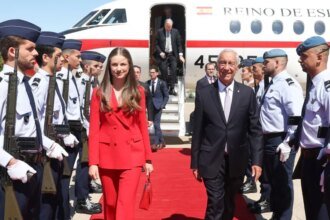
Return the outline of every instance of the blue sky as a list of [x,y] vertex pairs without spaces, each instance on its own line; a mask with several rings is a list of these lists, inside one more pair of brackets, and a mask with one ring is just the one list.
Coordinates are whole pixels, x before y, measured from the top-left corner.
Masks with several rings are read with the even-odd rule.
[[89,13],[93,9],[111,1],[112,0],[29,0],[5,0],[1,6],[0,18],[0,22],[10,19],[21,19],[26,20],[35,24],[42,28],[43,31],[51,31],[58,32],[63,31],[71,27],[79,21],[83,17]]

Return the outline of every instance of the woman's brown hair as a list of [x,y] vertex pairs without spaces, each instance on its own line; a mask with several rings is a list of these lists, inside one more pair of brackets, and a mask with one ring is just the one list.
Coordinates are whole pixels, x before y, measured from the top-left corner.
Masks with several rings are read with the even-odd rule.
[[106,67],[104,76],[102,81],[100,85],[100,89],[98,90],[98,94],[101,99],[101,111],[105,112],[112,111],[111,102],[110,102],[112,94],[112,85],[113,81],[111,73],[111,61],[114,56],[119,55],[124,57],[128,60],[129,68],[128,74],[122,92],[122,103],[119,107],[123,109],[127,113],[131,113],[135,111],[141,109],[139,104],[141,97],[140,93],[138,89],[138,85],[135,76],[133,66],[133,62],[130,54],[128,50],[124,48],[114,48],[109,55],[107,60],[108,60]]

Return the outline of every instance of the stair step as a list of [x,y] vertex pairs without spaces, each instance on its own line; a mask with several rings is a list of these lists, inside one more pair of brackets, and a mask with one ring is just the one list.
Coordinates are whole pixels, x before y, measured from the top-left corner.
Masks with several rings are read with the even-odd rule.
[[164,122],[166,123],[161,123],[161,127],[162,131],[169,130],[180,130],[180,126],[179,123],[172,123]]

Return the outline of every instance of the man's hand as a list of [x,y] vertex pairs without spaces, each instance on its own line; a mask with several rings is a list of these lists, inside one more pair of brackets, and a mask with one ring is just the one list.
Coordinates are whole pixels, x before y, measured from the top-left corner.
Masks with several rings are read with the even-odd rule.
[[257,181],[261,175],[262,171],[262,168],[260,166],[256,165],[252,165],[252,176],[253,176],[255,181]]
[[289,157],[290,156],[291,148],[287,143],[284,142],[279,145],[278,146],[276,150],[276,152],[280,152],[280,160],[281,162],[285,162]]
[[28,181],[29,177],[29,175],[33,175],[36,174],[36,170],[35,170],[30,166],[26,163],[20,160],[14,160],[14,162],[10,163],[9,164],[7,167],[7,172],[9,176],[12,180],[19,180],[23,182],[21,183],[25,183]]
[[199,174],[197,169],[193,169],[193,174],[197,181],[198,180],[200,182],[202,182],[202,178]]
[[63,156],[67,157],[68,155],[68,153],[64,150],[62,146],[61,146],[55,142],[51,147],[51,148],[46,151],[46,155],[50,158],[59,159],[57,160],[61,161],[63,160]]
[[179,58],[182,63],[185,63],[185,60],[183,56],[181,55],[180,54]]
[[161,52],[160,55],[161,58],[164,59],[166,58],[166,56],[164,52]]
[[70,132],[70,134],[64,137],[63,139],[65,146],[69,146],[70,148],[74,148],[74,146],[76,146],[79,142],[77,138],[72,134]]
[[322,148],[319,152],[317,159],[318,160],[322,160],[327,154],[325,150],[325,148]]

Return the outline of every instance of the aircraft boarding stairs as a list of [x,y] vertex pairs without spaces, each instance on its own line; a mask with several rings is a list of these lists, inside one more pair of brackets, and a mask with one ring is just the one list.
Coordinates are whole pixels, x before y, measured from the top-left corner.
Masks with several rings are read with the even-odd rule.
[[177,92],[177,96],[170,95],[169,100],[167,104],[165,110],[164,108],[162,114],[161,119],[161,128],[164,136],[184,136],[185,134],[186,129],[185,124],[184,109],[185,99],[185,90],[184,73],[183,76],[178,76],[178,82],[176,90]]

